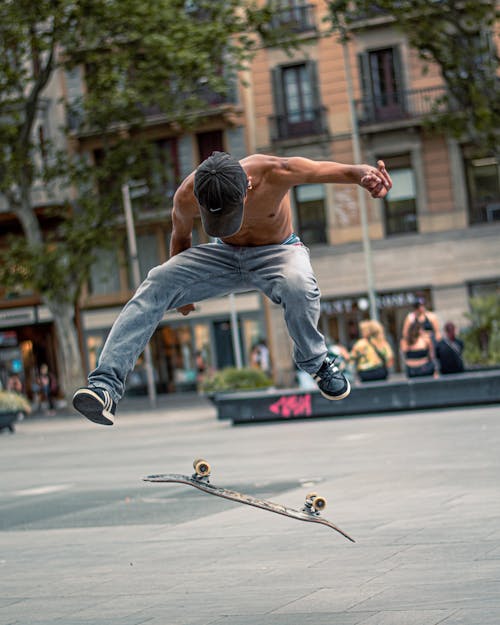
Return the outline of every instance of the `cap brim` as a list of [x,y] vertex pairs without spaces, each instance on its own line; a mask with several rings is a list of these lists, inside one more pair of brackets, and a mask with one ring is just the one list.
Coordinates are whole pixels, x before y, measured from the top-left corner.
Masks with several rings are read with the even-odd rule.
[[205,232],[212,237],[224,238],[229,237],[235,234],[240,230],[243,219],[243,202],[229,209],[225,207],[218,212],[213,212],[200,205],[200,215]]

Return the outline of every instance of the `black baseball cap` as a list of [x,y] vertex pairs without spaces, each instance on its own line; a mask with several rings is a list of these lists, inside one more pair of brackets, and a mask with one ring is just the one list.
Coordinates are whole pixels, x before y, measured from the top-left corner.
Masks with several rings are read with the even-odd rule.
[[232,236],[238,232],[242,224],[244,203],[248,186],[248,180],[245,172],[238,161],[225,152],[213,152],[211,156],[201,163],[195,172],[194,181],[194,194],[199,204],[202,223],[206,233],[210,236],[222,238]]

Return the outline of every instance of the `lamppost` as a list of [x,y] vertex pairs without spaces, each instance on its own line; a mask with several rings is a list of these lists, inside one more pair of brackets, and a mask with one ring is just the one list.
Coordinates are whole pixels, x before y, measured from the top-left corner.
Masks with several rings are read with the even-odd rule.
[[[132,271],[133,285],[136,290],[139,286],[141,281],[136,239],[134,220],[131,202],[130,184],[122,184],[122,195],[126,224],[128,245]],[[144,359],[149,400],[152,407],[156,407],[156,389],[155,385],[151,351],[149,341],[144,348]],[[148,192],[147,186],[143,183],[133,183],[136,198]]]
[[[378,320],[378,310],[376,300],[376,294],[373,269],[373,262],[371,250],[371,245],[367,212],[366,192],[362,187],[358,185],[358,204],[360,208],[360,214],[362,233],[362,238],[370,313],[370,317],[375,320]],[[350,116],[353,150],[354,163],[358,165],[362,164],[359,129],[354,101],[352,76],[345,27],[336,15],[335,17],[339,28],[342,48]]]

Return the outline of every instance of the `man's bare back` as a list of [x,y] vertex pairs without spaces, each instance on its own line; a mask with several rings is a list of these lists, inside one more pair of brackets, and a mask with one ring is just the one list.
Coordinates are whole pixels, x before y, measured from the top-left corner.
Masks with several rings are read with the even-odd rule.
[[[239,246],[258,246],[282,243],[293,231],[289,190],[298,184],[318,183],[358,183],[375,197],[384,197],[392,185],[383,163],[379,160],[379,167],[375,168],[368,165],[345,165],[329,161],[314,161],[300,157],[284,158],[260,154],[253,154],[239,161],[248,178],[248,189],[244,207],[243,221],[240,230],[235,234],[222,240],[227,243]],[[199,216],[199,206],[193,192],[194,184],[194,172],[183,181],[174,197],[171,256],[190,246],[191,233],[195,217]]]

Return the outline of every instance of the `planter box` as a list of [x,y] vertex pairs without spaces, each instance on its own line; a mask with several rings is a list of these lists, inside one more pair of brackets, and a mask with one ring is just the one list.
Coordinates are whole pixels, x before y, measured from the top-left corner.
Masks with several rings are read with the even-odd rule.
[[353,387],[352,391],[348,398],[340,401],[328,401],[317,390],[289,389],[226,393],[215,394],[211,399],[217,408],[218,418],[231,420],[235,423],[245,423],[259,421],[287,420],[295,418],[344,417],[411,410],[500,403],[500,370],[473,372],[442,376],[437,379],[431,377],[411,380],[372,382]]
[[14,424],[19,420],[21,420],[24,416],[22,412],[18,411],[10,411],[8,412],[0,412],[0,431],[4,429],[9,429],[12,433],[14,430]]

